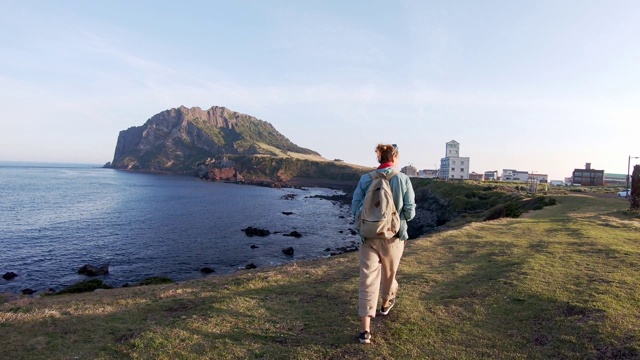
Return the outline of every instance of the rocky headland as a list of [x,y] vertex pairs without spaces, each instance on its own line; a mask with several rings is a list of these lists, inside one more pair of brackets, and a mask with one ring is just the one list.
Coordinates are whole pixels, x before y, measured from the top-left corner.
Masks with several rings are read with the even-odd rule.
[[104,166],[111,168],[138,171],[192,174],[203,180],[232,182],[275,187],[306,186],[324,186],[341,189],[354,188],[359,177],[367,168],[345,163],[339,160],[327,160],[315,151],[296,145],[278,131],[268,122],[221,107],[214,106],[207,110],[182,106],[157,113],[140,126],[134,126],[119,133],[113,160]]

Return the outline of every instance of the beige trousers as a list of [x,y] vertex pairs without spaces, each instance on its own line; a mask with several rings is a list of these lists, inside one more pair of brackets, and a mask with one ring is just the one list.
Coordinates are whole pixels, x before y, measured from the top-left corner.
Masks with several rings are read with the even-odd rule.
[[359,255],[360,270],[359,285],[359,308],[358,312],[360,317],[370,316],[375,317],[377,309],[377,304],[379,295],[381,292],[383,302],[382,305],[385,306],[388,300],[395,298],[397,292],[398,286],[396,279],[396,275],[402,255],[404,250],[405,242],[396,237],[388,240],[380,239],[365,239],[365,242],[360,246]]

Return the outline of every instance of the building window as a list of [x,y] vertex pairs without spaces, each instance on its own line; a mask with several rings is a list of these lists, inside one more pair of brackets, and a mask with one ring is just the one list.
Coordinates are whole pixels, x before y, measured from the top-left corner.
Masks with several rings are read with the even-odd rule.
[[451,168],[451,171],[455,171],[455,168]]
[[451,163],[453,164],[456,164],[456,161],[454,160],[453,159]]
[[461,161],[461,164],[464,164],[464,161]]
[[461,168],[460,171],[463,172],[464,172],[464,168]]

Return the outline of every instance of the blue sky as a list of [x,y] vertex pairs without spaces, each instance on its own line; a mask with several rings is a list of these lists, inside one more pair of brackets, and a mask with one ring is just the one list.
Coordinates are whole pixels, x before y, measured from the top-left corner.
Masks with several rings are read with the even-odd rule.
[[337,1],[20,1],[4,0],[0,4],[0,160],[102,163],[112,160],[119,131],[139,125],[163,110],[180,106],[207,108],[219,105],[267,121],[296,144],[318,151],[325,157],[362,165],[375,165],[374,146],[381,141],[400,145],[402,164],[434,169],[444,155],[446,141],[455,140],[461,144],[461,156],[471,157],[471,171],[514,169],[548,174],[553,179],[562,179],[587,162],[607,172],[626,173],[628,156],[640,156],[640,1]]

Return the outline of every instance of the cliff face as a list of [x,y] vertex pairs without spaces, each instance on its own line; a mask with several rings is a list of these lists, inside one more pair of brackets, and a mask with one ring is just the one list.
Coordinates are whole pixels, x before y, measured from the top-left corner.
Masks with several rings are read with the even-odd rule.
[[110,166],[114,168],[136,170],[185,172],[192,172],[198,163],[204,159],[232,155],[268,155],[277,156],[291,152],[308,155],[319,156],[317,152],[297,146],[279,132],[269,123],[248,115],[238,113],[222,107],[213,107],[205,111],[197,107],[190,108],[182,107],[166,110],[150,118],[144,125],[120,131],[113,160]]

